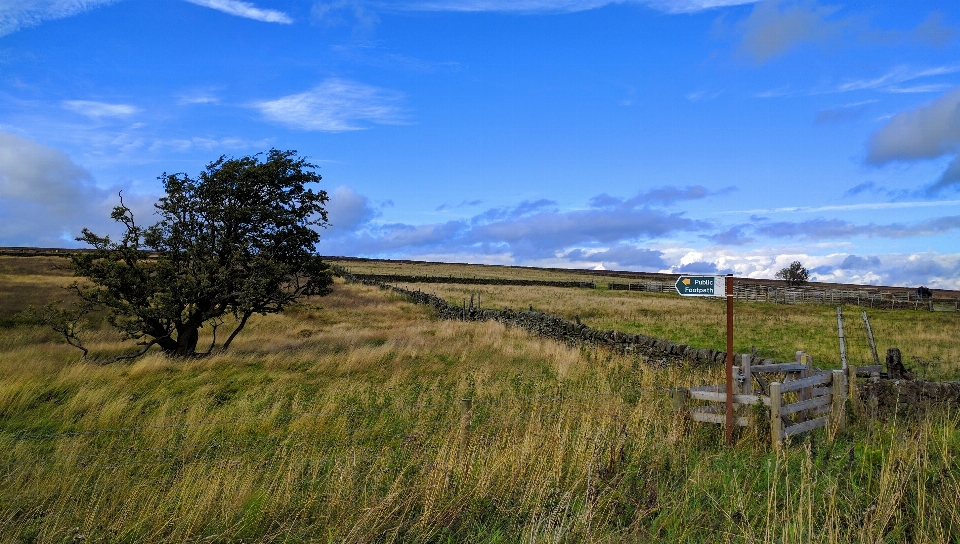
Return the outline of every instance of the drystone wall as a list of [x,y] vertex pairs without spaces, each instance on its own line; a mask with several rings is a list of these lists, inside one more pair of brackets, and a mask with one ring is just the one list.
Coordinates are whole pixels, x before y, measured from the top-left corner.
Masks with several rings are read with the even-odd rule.
[[596,289],[596,282],[537,280],[495,278],[439,276],[406,275],[388,274],[352,274],[356,280],[367,280],[386,283],[434,283],[480,285],[538,286],[570,288],[581,288]]
[[895,415],[914,415],[935,406],[960,406],[960,382],[932,382],[922,381],[875,378],[858,382],[858,389],[861,402],[874,417],[889,417]]
[[[684,364],[724,364],[726,352],[707,349],[700,349],[659,338],[610,330],[603,331],[550,314],[533,310],[491,309],[456,306],[432,294],[391,285],[379,280],[352,274],[342,267],[334,266],[335,273],[350,282],[374,286],[400,294],[415,303],[431,306],[441,319],[469,321],[498,321],[508,326],[521,328],[535,334],[571,345],[601,346],[624,353],[639,354],[649,364],[661,367]],[[874,378],[859,381],[858,388],[860,399],[876,418],[892,414],[919,413],[931,407],[950,405],[960,407],[960,382],[931,382]],[[770,365],[778,361],[754,357],[752,365]],[[739,362],[740,357],[735,355],[734,360]]]
[[455,306],[432,294],[391,285],[379,280],[351,274],[338,266],[335,271],[347,281],[375,286],[403,295],[413,302],[431,306],[441,319],[472,321],[498,321],[508,326],[521,328],[538,335],[571,345],[603,346],[616,351],[641,355],[650,364],[657,366],[666,366],[684,363],[689,364],[723,364],[727,352],[707,349],[700,349],[640,334],[625,333],[613,330],[597,330],[583,324],[550,314],[533,310],[514,310],[506,308],[502,310]]

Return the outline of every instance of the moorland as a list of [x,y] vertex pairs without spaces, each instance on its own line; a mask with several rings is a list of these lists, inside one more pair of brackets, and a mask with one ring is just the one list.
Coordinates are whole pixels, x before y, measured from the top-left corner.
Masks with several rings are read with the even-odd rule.
[[[655,368],[638,356],[558,343],[492,322],[441,321],[429,310],[391,292],[337,280],[331,293],[276,315],[256,316],[227,353],[181,361],[152,352],[134,361],[103,365],[80,361],[79,352],[18,312],[27,307],[65,298],[62,286],[72,281],[61,257],[0,257],[0,542],[621,542],[960,542],[960,414],[949,405],[905,416],[869,417],[851,408],[849,426],[834,436],[821,429],[773,449],[763,428],[744,428],[733,447],[725,447],[721,427],[694,423],[673,409],[667,391],[675,387],[719,382],[723,369],[707,365]],[[432,284],[420,286],[453,302],[478,294],[485,307],[535,308],[604,329],[638,332],[700,347],[723,349],[722,302],[655,293],[612,291],[597,289]],[[801,348],[825,368],[838,366],[835,307],[810,304],[737,303],[736,349],[788,361]],[[931,380],[960,377],[960,344],[957,313],[867,309],[879,348],[900,347],[907,363]],[[99,315],[84,333],[90,352],[113,354],[129,350]],[[871,357],[859,324],[860,307],[846,307],[849,349],[854,364],[867,364]],[[488,274],[490,269],[417,264],[416,274]],[[510,268],[496,273],[548,279],[552,272]],[[397,273],[404,265],[366,263],[368,270]],[[556,273],[557,279],[579,278],[572,272]]]

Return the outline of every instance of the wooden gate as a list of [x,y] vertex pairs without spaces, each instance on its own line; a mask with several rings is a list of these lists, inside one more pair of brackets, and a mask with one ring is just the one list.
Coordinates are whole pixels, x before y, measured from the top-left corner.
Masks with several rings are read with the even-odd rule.
[[[842,370],[825,371],[814,368],[812,357],[802,352],[797,352],[795,363],[783,363],[751,365],[752,356],[742,355],[742,365],[734,368],[734,425],[749,426],[755,424],[751,407],[759,403],[769,408],[771,443],[779,447],[786,438],[821,427],[829,427],[833,432],[845,426],[845,403],[847,396],[847,374]],[[708,404],[690,407],[689,414],[694,421],[725,424],[725,384],[680,389],[675,393],[678,407],[684,407],[691,401],[704,401]]]

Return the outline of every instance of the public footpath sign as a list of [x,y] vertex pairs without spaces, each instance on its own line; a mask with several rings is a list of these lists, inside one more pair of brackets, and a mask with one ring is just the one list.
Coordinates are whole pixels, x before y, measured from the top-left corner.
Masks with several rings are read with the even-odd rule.
[[680,276],[674,284],[679,295],[684,296],[713,297],[726,297],[726,411],[725,425],[727,445],[733,446],[733,372],[732,368],[733,356],[733,276]]
[[675,286],[679,295],[684,296],[719,297],[725,296],[725,292],[726,276],[680,276],[676,282]]

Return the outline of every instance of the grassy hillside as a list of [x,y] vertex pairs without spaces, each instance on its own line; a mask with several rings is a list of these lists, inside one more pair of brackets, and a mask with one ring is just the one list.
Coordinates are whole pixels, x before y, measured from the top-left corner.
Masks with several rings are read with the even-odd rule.
[[[821,430],[779,452],[770,451],[763,429],[746,429],[733,449],[724,448],[719,427],[692,423],[671,411],[665,388],[720,381],[720,369],[652,369],[639,360],[601,351],[572,349],[491,323],[440,322],[424,308],[374,288],[337,283],[333,294],[290,312],[253,320],[230,353],[198,361],[170,361],[153,353],[133,363],[99,367],[77,362],[77,353],[40,328],[8,322],[0,336],[0,541],[246,542],[610,542],[614,541],[707,542],[947,542],[960,533],[960,435],[956,411],[930,413],[917,420],[855,421],[833,441]],[[94,349],[120,349],[110,331],[94,329]]]

